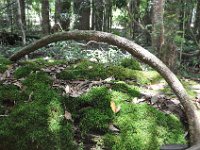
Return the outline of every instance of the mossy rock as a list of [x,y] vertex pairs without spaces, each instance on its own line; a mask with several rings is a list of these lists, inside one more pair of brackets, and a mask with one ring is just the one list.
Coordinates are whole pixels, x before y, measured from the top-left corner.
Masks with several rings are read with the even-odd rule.
[[1,73],[5,72],[8,68],[8,66],[12,63],[10,61],[1,55],[0,56],[0,73]]

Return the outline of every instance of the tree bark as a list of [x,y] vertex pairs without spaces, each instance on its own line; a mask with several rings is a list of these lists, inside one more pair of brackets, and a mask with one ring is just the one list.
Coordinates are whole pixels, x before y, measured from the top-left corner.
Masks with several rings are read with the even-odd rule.
[[22,21],[22,16],[23,18],[21,11],[21,9],[20,0],[17,0],[17,4],[18,10],[17,8],[18,12],[18,22],[21,30],[22,36],[22,44],[25,45],[26,43],[26,36],[23,22]]
[[50,34],[50,26],[49,11],[49,0],[42,0],[42,30],[44,35],[46,35]]
[[75,24],[74,29],[85,30],[89,30],[90,28],[90,0],[75,0],[74,3],[74,12],[77,16],[77,20]]
[[104,2],[103,0],[93,0],[93,9],[92,7],[93,11],[93,20],[94,18],[93,22],[94,26],[93,24],[95,30],[99,31],[103,31],[103,25],[104,9],[104,5],[105,7]]
[[71,0],[56,0],[55,5],[55,24],[61,24],[62,28],[62,29],[67,30],[69,30],[70,24],[70,14]]
[[196,19],[195,28],[197,32],[197,40],[200,45],[200,1],[198,0],[197,3],[197,8],[196,15]]
[[26,4],[25,6],[25,0],[20,0],[21,14],[22,22],[25,29],[26,25],[26,17],[25,8]]
[[198,112],[196,107],[191,100],[186,91],[181,83],[177,78],[175,74],[170,71],[170,70],[162,61],[152,54],[147,50],[133,42],[127,39],[110,33],[95,31],[71,31],[69,32],[64,32],[53,34],[55,35],[46,36],[39,40],[25,47],[21,50],[10,57],[11,62],[12,61],[16,61],[23,57],[24,56],[32,52],[53,42],[67,40],[86,40],[88,41],[93,40],[99,42],[105,42],[109,44],[117,46],[122,49],[125,50],[143,62],[149,65],[160,73],[161,75],[167,82],[179,99],[185,111],[188,121],[189,125],[190,141],[192,145],[196,144],[200,142],[200,117],[199,112]]
[[165,0],[153,0],[152,9],[153,9],[152,14],[152,24],[153,28],[152,37],[152,45],[155,50],[156,50],[159,57],[160,58],[161,53],[161,49],[164,43],[164,25],[163,21],[164,7]]

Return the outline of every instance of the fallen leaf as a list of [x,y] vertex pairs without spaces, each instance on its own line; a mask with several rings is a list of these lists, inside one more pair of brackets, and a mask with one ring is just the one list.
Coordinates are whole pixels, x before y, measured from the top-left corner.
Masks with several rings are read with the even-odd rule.
[[72,118],[71,113],[66,110],[65,109],[65,114],[64,115],[66,120],[71,120],[73,123],[74,120]]
[[13,83],[13,84],[21,89],[22,89],[22,84],[20,82],[17,82]]
[[115,78],[113,77],[109,77],[107,78],[103,81],[109,82],[113,80],[115,80]]
[[64,89],[66,94],[69,94],[70,93],[70,89],[69,85],[66,85],[65,89]]
[[121,131],[111,123],[110,125],[109,123],[109,130],[113,132],[118,133]]
[[120,106],[116,106],[115,102],[113,101],[111,101],[110,104],[110,106],[113,112],[116,113],[120,111],[121,107]]

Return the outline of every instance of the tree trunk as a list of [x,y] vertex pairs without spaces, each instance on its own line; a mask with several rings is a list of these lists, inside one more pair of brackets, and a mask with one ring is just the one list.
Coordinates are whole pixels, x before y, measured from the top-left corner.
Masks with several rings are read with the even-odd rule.
[[94,29],[98,31],[103,31],[103,21],[104,17],[103,19],[104,13],[104,1],[102,0],[93,0],[93,9],[92,7],[93,11],[93,19],[94,19],[93,21],[94,25]]
[[129,53],[137,58],[143,62],[149,65],[160,73],[161,75],[167,82],[179,99],[185,111],[188,120],[190,137],[190,141],[192,145],[197,144],[200,142],[200,116],[195,105],[194,105],[180,81],[177,78],[164,63],[151,53],[135,43],[134,42],[127,39],[110,33],[95,31],[83,31],[79,31],[63,32],[48,36],[44,37],[41,39],[25,47],[20,51],[16,53],[12,56],[10,58],[11,61],[16,61],[23,57],[31,52],[32,52],[53,42],[65,40],[86,40],[88,41],[93,40],[99,42],[104,42],[117,46],[122,49],[128,51]]
[[25,0],[20,0],[21,14],[22,22],[24,26],[25,29],[26,26],[26,19],[25,6]]
[[75,27],[75,29],[84,30],[89,30],[90,28],[90,0],[75,0],[74,3],[74,12],[77,16],[77,21],[75,23],[74,29]]
[[42,0],[42,31],[44,35],[46,35],[50,34],[50,26],[49,11],[49,0]]
[[105,3],[104,16],[103,31],[108,32],[110,32],[111,27],[112,23],[112,0],[106,0]]
[[22,21],[22,16],[21,9],[20,0],[17,0],[18,12],[18,22],[21,30],[22,36],[22,44],[25,45],[26,43],[26,36],[23,22]]
[[160,55],[161,57],[161,49],[164,43],[164,25],[163,21],[164,7],[165,0],[153,0],[152,5],[153,6],[152,9],[153,9],[152,12],[152,24],[153,28],[152,35],[152,45],[153,47],[157,52],[158,57],[161,58]]
[[70,24],[70,14],[71,0],[56,0],[55,5],[55,21],[56,25],[58,23],[60,23],[62,27],[62,29],[67,30],[69,30]]
[[199,43],[200,45],[200,1],[198,0],[197,2],[197,6],[196,17],[196,21],[195,26],[197,34],[197,40]]

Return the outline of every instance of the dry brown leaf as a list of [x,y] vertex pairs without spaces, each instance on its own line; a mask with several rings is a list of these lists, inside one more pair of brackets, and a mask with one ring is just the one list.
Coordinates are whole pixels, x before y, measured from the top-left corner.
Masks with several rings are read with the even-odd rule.
[[67,86],[64,88],[66,94],[69,94],[70,93],[70,89],[69,85],[65,85]]
[[120,111],[121,107],[120,106],[116,106],[115,102],[113,101],[111,101],[110,104],[110,106],[113,112],[116,113]]
[[21,90],[22,88],[22,84],[20,82],[16,82],[12,84],[20,88]]
[[73,122],[72,116],[71,113],[66,110],[65,109],[65,114],[64,115],[66,120],[71,120]]

